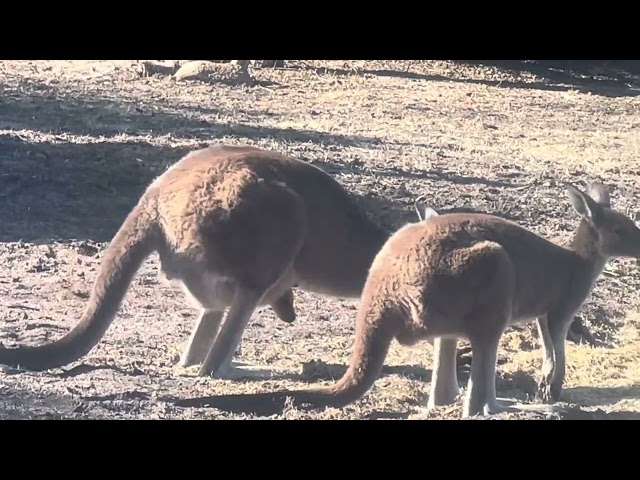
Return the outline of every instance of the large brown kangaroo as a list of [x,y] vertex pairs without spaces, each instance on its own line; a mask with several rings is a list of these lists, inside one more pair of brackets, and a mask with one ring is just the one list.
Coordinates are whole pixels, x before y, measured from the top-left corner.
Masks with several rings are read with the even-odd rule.
[[[240,369],[232,365],[232,358],[255,308],[269,303],[283,321],[294,321],[291,287],[333,296],[357,298],[360,294],[372,261],[390,233],[371,221],[336,180],[311,164],[276,153],[251,147],[217,146],[189,153],[151,183],[106,250],[85,311],[79,323],[65,336],[48,344],[0,349],[0,363],[37,370],[63,366],[84,356],[100,341],[114,318],[131,281],[144,259],[154,251],[159,254],[162,276],[182,283],[185,291],[201,311],[180,361],[184,367],[200,364],[199,375],[213,374],[219,378],[268,375],[270,371],[250,366]],[[220,328],[224,311],[230,305],[225,324]]]
[[588,195],[569,185],[568,192],[572,204],[582,219],[570,247],[559,246],[510,221],[492,215],[459,213],[439,215],[433,210],[425,212],[424,221],[403,227],[390,237],[375,258],[363,290],[356,320],[355,344],[348,370],[338,382],[326,388],[243,395],[227,395],[177,401],[179,406],[208,405],[215,407],[270,412],[282,409],[288,396],[294,405],[309,404],[315,407],[341,407],[361,397],[378,378],[391,342],[395,339],[402,345],[412,345],[423,339],[436,339],[435,367],[429,404],[452,403],[459,393],[455,367],[457,338],[469,339],[473,354],[471,373],[463,410],[463,417],[496,413],[510,409],[499,404],[496,397],[495,382],[497,352],[500,339],[506,326],[537,319],[544,352],[543,374],[540,388],[542,397],[552,403],[559,399],[565,373],[565,336],[576,312],[582,305],[610,257],[640,257],[640,230],[631,219],[610,207],[609,194],[603,185],[595,184]]

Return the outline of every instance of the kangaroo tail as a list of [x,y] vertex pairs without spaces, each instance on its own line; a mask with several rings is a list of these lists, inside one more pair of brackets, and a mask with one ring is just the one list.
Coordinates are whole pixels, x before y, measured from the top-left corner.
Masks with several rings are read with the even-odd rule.
[[107,248],[87,306],[79,323],[68,333],[56,341],[38,346],[22,346],[14,348],[0,348],[0,364],[22,367],[31,370],[42,370],[64,366],[87,354],[101,339],[112,322],[133,278],[141,264],[155,248],[154,236],[156,231],[155,222],[150,216],[147,203],[141,201],[129,215]]
[[331,386],[316,389],[290,390],[252,394],[225,395],[178,400],[173,403],[180,407],[211,407],[232,412],[252,413],[260,415],[271,415],[286,409],[288,401],[293,406],[300,407],[307,403],[314,408],[331,407],[340,408],[355,401],[367,392],[378,378],[383,368],[385,359],[394,336],[389,325],[377,318],[374,322],[367,322],[363,310],[357,323],[355,343],[349,367],[341,379]]

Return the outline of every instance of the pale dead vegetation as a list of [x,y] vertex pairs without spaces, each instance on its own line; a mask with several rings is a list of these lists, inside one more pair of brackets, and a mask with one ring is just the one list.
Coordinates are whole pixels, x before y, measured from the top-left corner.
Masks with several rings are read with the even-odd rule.
[[[3,206],[0,252],[4,274],[0,277],[0,343],[39,343],[59,336],[79,319],[104,248],[148,182],[189,150],[214,142],[257,145],[297,156],[324,168],[352,191],[378,221],[391,228],[416,219],[412,201],[421,194],[440,213],[459,206],[506,215],[554,241],[565,242],[579,221],[566,197],[563,183],[601,180],[612,188],[612,201],[620,210],[637,211],[640,167],[639,143],[640,99],[623,93],[626,87],[594,87],[553,85],[537,75],[448,62],[292,61],[287,69],[255,68],[253,85],[176,80],[164,73],[141,76],[136,61],[5,61],[0,63],[0,189]],[[291,369],[292,378],[244,382],[202,379],[174,367],[197,314],[179,292],[158,283],[156,256],[144,264],[105,339],[77,366],[40,373],[5,370],[0,375],[0,418],[250,418],[209,409],[176,408],[170,400],[192,396],[295,388],[339,378],[349,360],[357,302],[296,292],[297,321],[291,325],[277,320],[270,309],[256,316],[248,328],[237,358],[248,362]],[[579,315],[598,345],[568,343],[565,401],[579,407],[566,418],[589,414],[593,418],[640,418],[639,271],[635,261],[611,261]],[[306,412],[288,409],[281,418],[407,418],[426,404],[431,364],[431,346],[426,343],[412,349],[392,347],[383,376],[361,400],[343,409]],[[527,400],[540,371],[541,353],[533,325],[508,330],[500,348],[498,395]],[[459,418],[462,404],[430,414],[434,418]]]

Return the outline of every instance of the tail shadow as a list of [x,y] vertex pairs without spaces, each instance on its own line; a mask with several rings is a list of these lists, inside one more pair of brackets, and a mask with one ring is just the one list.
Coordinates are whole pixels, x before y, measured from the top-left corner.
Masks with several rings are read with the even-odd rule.
[[[233,414],[252,414],[260,416],[269,416],[282,413],[290,403],[290,396],[304,392],[308,392],[312,389],[299,389],[294,390],[282,390],[271,392],[240,394],[228,394],[187,398],[183,399],[167,398],[163,400],[178,407],[189,408],[213,408]],[[348,366],[340,364],[330,364],[312,361],[303,365],[303,373],[296,379],[309,381],[321,379],[335,381],[346,373]],[[385,365],[381,373],[381,377],[388,375],[401,375],[409,378],[427,382],[431,381],[432,371],[417,365],[401,365],[393,366]],[[406,418],[406,413],[374,412],[369,417],[370,419],[389,418]],[[300,401],[294,405],[298,410],[311,410],[319,408]],[[458,359],[458,375],[464,375],[463,371],[467,366],[463,358]]]

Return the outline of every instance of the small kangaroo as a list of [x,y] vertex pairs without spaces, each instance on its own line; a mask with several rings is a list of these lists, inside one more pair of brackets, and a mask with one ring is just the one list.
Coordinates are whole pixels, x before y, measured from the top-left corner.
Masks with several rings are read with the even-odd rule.
[[[355,298],[360,295],[370,264],[390,233],[370,220],[337,181],[320,169],[306,162],[254,147],[219,145],[189,153],[152,182],[128,216],[106,250],[85,311],[79,323],[68,333],[56,341],[42,345],[0,349],[0,364],[40,370],[67,365],[88,353],[102,338],[113,320],[132,279],[145,258],[155,251],[160,256],[161,276],[181,283],[187,296],[200,308],[200,314],[179,362],[183,367],[200,364],[199,375],[214,375],[220,378],[250,377],[251,366],[239,370],[231,364],[233,356],[254,310],[259,306],[270,305],[281,319],[290,322],[296,319],[291,288],[295,286],[310,291],[333,296]],[[262,376],[271,372],[256,367],[251,375]],[[225,324],[220,328],[224,311],[229,306]]]
[[555,403],[559,398],[565,372],[565,336],[574,314],[582,305],[610,257],[640,257],[640,230],[631,219],[611,208],[608,192],[602,184],[593,184],[588,195],[572,186],[567,187],[569,199],[582,219],[570,247],[559,246],[506,219],[482,213],[454,213],[439,215],[434,210],[426,211],[422,221],[404,226],[391,236],[374,259],[363,290],[357,315],[355,341],[349,367],[343,377],[333,385],[319,389],[243,395],[227,395],[178,401],[179,406],[205,404],[219,408],[254,408],[264,412],[283,408],[288,396],[296,406],[307,402],[315,407],[326,406],[341,407],[361,397],[378,378],[391,342],[395,339],[402,345],[409,346],[425,339],[435,339],[434,374],[429,404],[452,403],[459,393],[455,365],[456,339],[469,339],[473,354],[470,379],[463,409],[463,418],[497,413],[510,409],[497,402],[495,386],[497,351],[502,334],[509,325],[537,319],[544,350],[543,378],[541,382],[542,397]]

